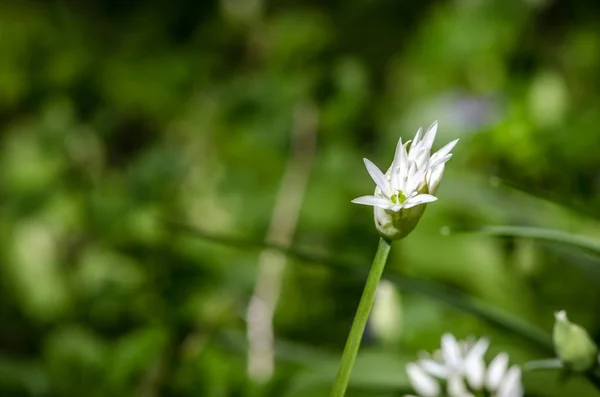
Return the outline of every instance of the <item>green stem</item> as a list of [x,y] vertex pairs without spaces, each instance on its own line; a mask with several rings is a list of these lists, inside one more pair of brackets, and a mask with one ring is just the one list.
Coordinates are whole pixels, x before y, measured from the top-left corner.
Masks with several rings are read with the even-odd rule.
[[362,296],[344,349],[339,370],[332,389],[331,397],[343,397],[346,391],[350,377],[351,372],[356,358],[367,322],[375,297],[376,291],[384,269],[391,246],[391,242],[383,238],[380,238],[378,248],[370,270]]

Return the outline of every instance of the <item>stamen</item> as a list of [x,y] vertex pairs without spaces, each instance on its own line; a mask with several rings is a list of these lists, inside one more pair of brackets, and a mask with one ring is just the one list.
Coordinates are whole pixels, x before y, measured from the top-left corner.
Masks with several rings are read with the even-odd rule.
[[406,200],[407,198],[402,191],[398,190],[397,192],[390,197],[391,201],[395,204],[403,204]]

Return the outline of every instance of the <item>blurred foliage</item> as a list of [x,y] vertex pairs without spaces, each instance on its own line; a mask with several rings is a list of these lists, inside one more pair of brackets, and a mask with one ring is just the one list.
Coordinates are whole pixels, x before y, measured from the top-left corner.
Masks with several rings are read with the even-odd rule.
[[[377,239],[370,210],[348,202],[373,188],[360,159],[367,156],[384,168],[399,136],[410,138],[419,126],[440,120],[439,144],[461,137],[436,203],[431,205],[413,235],[393,247],[387,277],[397,288],[387,303],[396,313],[391,322],[374,321],[358,360],[348,397],[399,396],[408,390],[403,365],[422,349],[435,349],[443,332],[492,336],[492,350],[507,350],[516,364],[551,355],[547,342],[555,310],[563,309],[600,341],[600,255],[592,249],[600,235],[600,130],[600,23],[600,3],[592,1],[540,0],[466,0],[410,2],[391,0],[303,1],[223,0],[219,1],[9,0],[0,2],[0,390],[1,396],[327,396]],[[254,286],[258,254],[242,242],[264,240],[289,152],[294,110],[302,103],[315,104],[319,115],[317,154],[293,242],[310,256],[290,253],[276,318],[277,360],[275,376],[268,384],[254,384],[246,375],[245,309]],[[527,373],[523,380],[530,396],[595,395],[584,379],[562,383],[557,373]],[[541,235],[510,227],[463,233],[486,225],[533,226]],[[206,235],[233,236],[238,240],[209,239]]]

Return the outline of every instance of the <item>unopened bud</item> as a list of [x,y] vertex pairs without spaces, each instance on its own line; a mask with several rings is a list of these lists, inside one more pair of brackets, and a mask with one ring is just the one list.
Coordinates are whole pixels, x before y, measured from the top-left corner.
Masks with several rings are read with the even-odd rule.
[[390,211],[375,207],[374,212],[374,218],[376,227],[380,235],[390,240],[396,240],[404,238],[415,228],[424,212],[427,205],[419,205],[405,210],[404,208],[397,212]]
[[589,370],[594,366],[598,349],[596,345],[592,340],[586,330],[579,325],[571,323],[568,319],[565,311],[555,312],[555,322],[553,332],[553,339],[556,353],[566,367],[574,371],[581,372]]

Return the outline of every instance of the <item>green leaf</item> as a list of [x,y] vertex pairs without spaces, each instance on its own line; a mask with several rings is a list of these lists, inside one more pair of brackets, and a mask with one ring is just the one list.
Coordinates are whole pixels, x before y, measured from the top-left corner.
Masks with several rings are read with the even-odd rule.
[[531,238],[539,240],[544,240],[574,246],[594,253],[600,256],[600,243],[597,242],[585,236],[570,233],[557,230],[535,227],[520,226],[500,225],[494,226],[486,226],[473,230],[477,232],[489,235],[502,236]]

